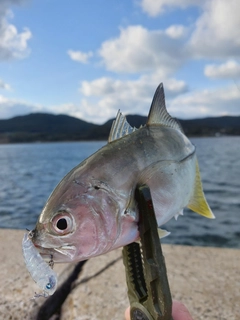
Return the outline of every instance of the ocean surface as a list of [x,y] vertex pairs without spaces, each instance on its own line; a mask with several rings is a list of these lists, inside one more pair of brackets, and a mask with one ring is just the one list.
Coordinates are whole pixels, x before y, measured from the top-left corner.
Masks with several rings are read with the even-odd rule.
[[[58,183],[71,169],[106,143],[107,142],[61,142],[57,143],[14,144],[0,145],[0,228],[33,229],[40,213],[50,193]],[[188,210],[184,210],[184,216],[180,216],[178,220],[173,219],[163,227],[172,233],[161,241],[165,243],[222,247],[240,248],[240,137],[211,137],[207,138],[192,138],[191,140],[196,146],[204,190],[210,206],[216,217],[216,220],[210,220]]]

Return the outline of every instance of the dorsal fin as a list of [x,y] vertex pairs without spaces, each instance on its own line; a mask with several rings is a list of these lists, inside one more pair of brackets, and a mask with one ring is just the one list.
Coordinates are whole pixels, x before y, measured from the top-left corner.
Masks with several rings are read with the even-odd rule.
[[148,117],[147,121],[147,125],[162,125],[170,127],[178,130],[183,131],[181,127],[177,121],[171,117],[167,111],[165,103],[165,97],[164,90],[162,82],[157,88],[153,98]]
[[116,118],[113,122],[110,132],[108,140],[108,142],[111,142],[120,138],[137,130],[134,126],[134,128],[130,126],[130,125],[127,121],[125,116],[123,116],[119,109]]

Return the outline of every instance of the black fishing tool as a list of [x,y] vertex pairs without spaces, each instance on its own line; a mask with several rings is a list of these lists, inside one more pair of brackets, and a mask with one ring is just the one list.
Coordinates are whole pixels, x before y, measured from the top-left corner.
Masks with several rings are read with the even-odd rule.
[[164,257],[162,251],[158,232],[158,228],[149,187],[145,185],[136,188],[135,197],[138,206],[139,214],[139,222],[140,244],[134,242],[128,245],[123,248],[123,259],[125,267],[128,290],[128,295],[130,303],[130,310],[131,320],[173,320],[172,315],[172,301],[171,294],[168,282],[167,274]]

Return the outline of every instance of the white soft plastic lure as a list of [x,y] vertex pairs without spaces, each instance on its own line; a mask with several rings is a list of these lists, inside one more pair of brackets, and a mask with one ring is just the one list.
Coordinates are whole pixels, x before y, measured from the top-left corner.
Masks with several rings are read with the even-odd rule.
[[42,295],[46,297],[53,294],[55,292],[57,285],[57,277],[56,273],[52,270],[51,265],[45,262],[31,240],[31,232],[25,234],[22,243],[23,254],[26,266],[33,279],[37,284],[43,291],[43,294],[39,295],[35,295],[35,297]]

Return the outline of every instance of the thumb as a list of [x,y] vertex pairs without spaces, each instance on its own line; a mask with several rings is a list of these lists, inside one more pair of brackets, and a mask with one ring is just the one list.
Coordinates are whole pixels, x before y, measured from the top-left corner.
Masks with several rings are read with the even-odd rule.
[[172,309],[172,316],[174,320],[193,320],[189,312],[183,303],[182,303],[178,301],[174,300],[173,302]]
[[130,317],[130,306],[126,309],[125,314],[125,320],[131,320]]

